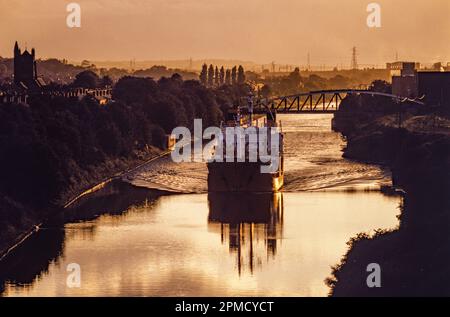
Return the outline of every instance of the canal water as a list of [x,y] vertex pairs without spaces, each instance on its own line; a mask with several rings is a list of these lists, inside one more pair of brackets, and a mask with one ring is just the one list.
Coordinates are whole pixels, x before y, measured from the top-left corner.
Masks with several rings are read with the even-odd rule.
[[[331,115],[280,115],[285,135],[285,187],[283,193],[271,195],[208,195],[206,186],[207,170],[203,163],[173,164],[169,157],[157,161],[129,176],[126,181],[135,186],[118,186],[103,196],[95,197],[66,216],[63,225],[57,221],[47,226],[26,243],[4,264],[0,274],[0,290],[3,296],[260,296],[327,296],[330,291],[324,280],[331,275],[331,267],[337,265],[348,249],[347,242],[361,232],[372,234],[376,229],[395,229],[398,225],[401,197],[383,195],[379,190],[381,186],[390,184],[390,174],[379,167],[342,159],[342,148],[346,144],[339,134],[331,131]],[[68,270],[68,264],[78,264],[80,269],[78,288],[71,284],[74,272]],[[170,195],[156,195],[154,189],[168,191]]]

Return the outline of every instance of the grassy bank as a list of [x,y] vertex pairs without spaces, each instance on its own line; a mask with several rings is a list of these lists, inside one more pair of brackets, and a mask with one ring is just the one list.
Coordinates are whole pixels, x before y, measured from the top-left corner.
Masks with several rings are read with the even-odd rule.
[[2,210],[8,210],[18,221],[10,222],[0,234],[0,259],[5,256],[37,230],[44,220],[56,213],[63,211],[64,207],[68,207],[84,194],[91,193],[101,188],[107,183],[115,178],[120,176],[167,153],[167,152],[155,147],[149,147],[145,150],[134,152],[132,156],[113,159],[96,166],[92,166],[87,170],[76,170],[70,182],[70,185],[62,194],[55,205],[44,210],[35,210],[29,207],[24,206],[7,198],[2,199],[10,204],[1,206]]

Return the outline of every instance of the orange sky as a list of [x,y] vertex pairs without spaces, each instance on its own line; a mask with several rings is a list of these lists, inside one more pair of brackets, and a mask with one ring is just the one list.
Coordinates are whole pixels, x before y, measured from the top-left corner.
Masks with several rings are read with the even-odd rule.
[[[66,26],[66,5],[71,1],[57,0],[0,0],[0,56],[11,56],[14,40],[36,47],[38,57],[55,57],[76,60],[88,59],[93,60],[153,60],[217,58],[251,60],[260,63],[275,61],[279,63],[306,64],[307,52],[311,53],[311,65],[350,65],[351,46],[358,46],[360,64],[382,64],[393,59],[397,50],[400,58],[425,62],[441,61],[450,63],[450,0],[237,0],[77,0],[82,8],[82,29],[71,29]],[[371,2],[379,2],[382,9],[382,27],[378,29],[369,29],[366,24],[366,5]]]

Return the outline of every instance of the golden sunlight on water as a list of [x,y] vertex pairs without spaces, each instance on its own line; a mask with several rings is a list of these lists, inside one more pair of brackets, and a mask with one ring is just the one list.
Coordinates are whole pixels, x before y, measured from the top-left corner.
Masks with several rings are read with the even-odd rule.
[[[347,250],[347,242],[361,232],[372,232],[377,229],[392,229],[398,227],[400,197],[387,196],[372,190],[390,182],[390,174],[379,167],[343,159],[341,150],[345,143],[339,134],[330,130],[331,115],[280,115],[285,133],[285,185],[283,194],[254,195],[208,194],[206,186],[207,170],[203,163],[174,164],[169,158],[155,161],[125,180],[137,187],[122,183],[112,186],[75,210],[73,218],[65,212],[62,224],[48,225],[19,249],[6,269],[0,269],[0,293],[5,296],[232,296],[326,296],[329,290],[324,281],[331,273],[331,267],[338,264]],[[68,277],[67,266],[72,263],[80,264],[81,271],[81,288],[69,288],[66,282]],[[180,194],[159,197],[149,188],[169,190]]]
[[[332,114],[302,114],[296,115],[290,114],[277,116],[281,120],[285,137],[285,179],[284,192],[291,192],[325,190],[354,190],[379,189],[381,185],[387,185],[390,181],[390,173],[376,166],[346,160],[342,158],[342,149],[346,144],[339,133],[331,131],[331,124]],[[207,164],[191,162],[178,164],[173,162],[169,156],[160,160],[155,161],[126,178],[129,182],[137,186],[164,190],[176,193],[204,193],[208,192],[207,183]]]
[[[259,208],[244,216],[238,212],[253,206],[255,198],[248,202],[238,197],[216,197],[206,194],[166,196],[131,209],[120,215],[104,215],[92,221],[66,224],[60,255],[49,261],[48,268],[43,269],[32,282],[25,286],[13,281],[7,281],[3,296],[229,296],[326,296],[329,290],[323,280],[330,275],[332,266],[338,263],[347,250],[346,241],[360,232],[371,232],[379,228],[396,228],[399,198],[383,196],[379,193],[306,192],[278,194],[273,197],[261,197],[256,199]],[[66,269],[69,263],[78,263],[81,267],[81,288],[68,288],[66,284],[68,273]],[[58,234],[61,230],[57,228],[48,228],[42,232]],[[239,206],[235,213],[226,213],[231,206]]]

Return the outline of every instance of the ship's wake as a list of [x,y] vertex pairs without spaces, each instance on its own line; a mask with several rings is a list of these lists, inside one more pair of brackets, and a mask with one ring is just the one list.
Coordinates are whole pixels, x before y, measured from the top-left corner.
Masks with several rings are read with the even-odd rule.
[[169,155],[166,157],[153,161],[130,174],[123,179],[135,186],[183,194],[196,193],[203,193],[207,192],[207,177],[208,171],[205,163],[198,163],[194,162],[190,163],[174,163]]
[[[342,149],[345,145],[345,141],[341,138],[340,134],[330,131],[331,116],[327,115],[315,115],[280,115],[285,135],[284,168],[285,174],[283,191],[288,192],[313,191],[357,191],[378,190],[383,186],[388,186],[391,182],[391,176],[389,172],[378,166],[350,161],[342,158]],[[131,174],[125,180],[136,186],[144,187],[178,193],[204,193],[208,192],[207,183],[208,171],[205,163],[175,163],[168,156],[150,163]]]
[[[323,190],[332,191],[343,190],[347,191],[374,190],[378,190],[383,186],[389,184],[390,176],[388,172],[373,166],[340,160],[335,162],[329,162],[321,164],[314,163],[300,169],[292,169],[290,168],[285,171],[285,184],[282,191],[287,192],[318,191]],[[135,186],[182,194],[205,193],[208,191],[207,184],[207,179],[208,171],[205,163],[174,163],[169,156],[158,160],[154,161],[142,167],[138,170],[126,176],[124,180]]]

